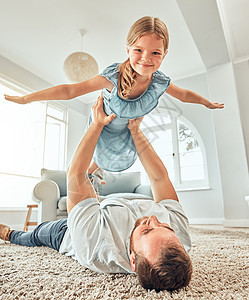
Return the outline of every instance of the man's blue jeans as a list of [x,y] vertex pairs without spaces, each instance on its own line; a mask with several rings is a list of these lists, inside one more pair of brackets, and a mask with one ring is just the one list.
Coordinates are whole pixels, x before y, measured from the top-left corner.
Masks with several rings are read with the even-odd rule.
[[40,224],[31,232],[16,231],[12,231],[10,235],[10,243],[25,246],[31,247],[38,246],[47,246],[56,250],[59,251],[60,246],[65,233],[67,229],[67,218],[62,220],[54,221],[50,221],[44,222]]

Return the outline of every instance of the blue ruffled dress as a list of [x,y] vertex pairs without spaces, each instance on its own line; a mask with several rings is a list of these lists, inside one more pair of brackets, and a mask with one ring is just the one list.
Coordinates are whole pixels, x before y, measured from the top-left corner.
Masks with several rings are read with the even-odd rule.
[[[127,126],[129,119],[135,119],[143,116],[147,114],[157,106],[159,97],[166,91],[170,83],[170,78],[166,76],[160,71],[154,72],[151,82],[145,92],[137,98],[133,99],[124,99],[118,95],[118,83],[119,63],[114,63],[103,71],[100,75],[105,77],[115,85],[111,92],[106,89],[103,90],[104,106],[104,110],[107,115],[113,113],[118,116],[106,126],[103,129],[98,140],[93,157],[96,164],[102,169],[113,172],[117,172],[122,171],[130,167],[135,161],[137,157],[137,153],[129,130]],[[89,123],[90,125],[92,119],[90,115]]]

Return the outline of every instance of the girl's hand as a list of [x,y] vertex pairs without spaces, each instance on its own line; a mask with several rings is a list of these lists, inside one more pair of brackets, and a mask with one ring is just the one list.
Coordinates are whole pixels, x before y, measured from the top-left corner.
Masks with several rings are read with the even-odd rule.
[[24,99],[27,97],[23,96],[19,97],[21,96],[14,96],[4,95],[5,99],[6,100],[16,103],[21,104],[25,104],[30,103],[26,100]]
[[139,131],[140,129],[140,125],[143,119],[143,117],[142,117],[135,119],[131,119],[129,120],[129,124],[127,126],[131,133],[134,133]]
[[212,109],[220,109],[224,108],[224,104],[222,103],[223,104],[217,103],[207,103],[209,104],[205,105],[207,108]]
[[98,125],[100,126],[104,126],[109,124],[116,116],[114,113],[113,115],[113,113],[108,116],[106,114],[103,109],[103,98],[102,94],[103,94],[102,92],[101,94],[97,99],[97,100],[94,104],[92,108],[93,112],[93,122]]

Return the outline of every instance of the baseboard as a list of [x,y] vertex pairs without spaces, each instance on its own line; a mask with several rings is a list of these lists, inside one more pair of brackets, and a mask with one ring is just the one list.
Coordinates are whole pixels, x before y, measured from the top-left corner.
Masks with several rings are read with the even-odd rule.
[[193,225],[222,225],[224,221],[223,219],[219,218],[189,218],[189,223]]
[[190,218],[189,221],[190,224],[195,225],[209,225],[207,224],[214,225],[222,225],[225,227],[249,227],[249,219],[229,219],[231,220],[225,219],[226,220],[219,218]]
[[[9,227],[13,230],[23,231],[24,227],[24,224],[8,224]],[[30,225],[29,230],[31,230],[35,227],[31,226]]]
[[[27,208],[13,208],[15,207],[3,208],[1,206],[0,211],[0,223],[5,224],[11,227],[11,229],[19,230],[23,230],[27,214]],[[31,221],[37,222],[37,216],[38,212],[37,208],[36,208],[32,210],[30,222]],[[34,228],[35,227],[30,227],[30,229]]]
[[225,219],[223,222],[223,226],[226,227],[249,227],[249,219],[229,219],[231,220]]

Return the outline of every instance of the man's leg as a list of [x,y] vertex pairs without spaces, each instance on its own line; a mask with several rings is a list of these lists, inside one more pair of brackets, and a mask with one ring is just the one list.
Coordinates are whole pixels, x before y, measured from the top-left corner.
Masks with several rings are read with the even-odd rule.
[[11,243],[19,245],[31,247],[38,246],[47,246],[56,250],[59,251],[60,246],[65,233],[67,229],[67,218],[62,220],[54,221],[48,221],[40,224],[31,232],[26,232],[13,230],[10,234],[9,238]]

